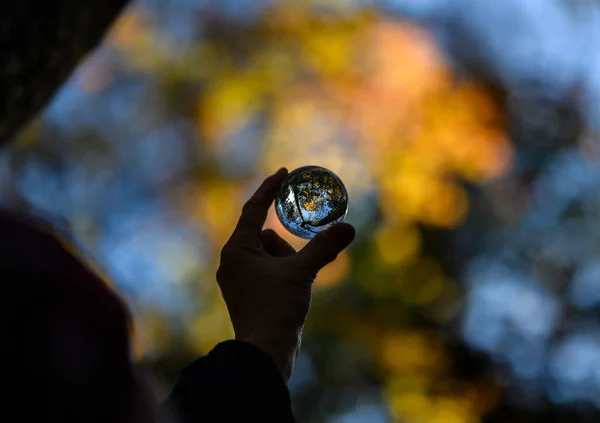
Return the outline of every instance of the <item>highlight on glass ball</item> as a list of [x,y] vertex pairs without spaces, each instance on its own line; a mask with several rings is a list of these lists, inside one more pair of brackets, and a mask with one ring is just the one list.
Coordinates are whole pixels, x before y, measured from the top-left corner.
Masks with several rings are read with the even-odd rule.
[[290,172],[283,181],[275,198],[275,209],[279,220],[288,231],[301,238],[309,239],[337,223],[342,223],[348,211],[348,196],[346,188],[340,178],[328,169],[318,166],[305,166]]

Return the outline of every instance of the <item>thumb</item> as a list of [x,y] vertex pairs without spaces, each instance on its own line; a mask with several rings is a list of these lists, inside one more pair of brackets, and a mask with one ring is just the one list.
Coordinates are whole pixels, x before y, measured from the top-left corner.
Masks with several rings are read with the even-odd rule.
[[296,259],[302,262],[305,267],[315,270],[317,272],[325,266],[335,260],[338,254],[344,250],[353,240],[355,236],[355,230],[352,225],[345,223],[341,223],[335,225],[328,229],[318,234],[300,251],[296,254]]

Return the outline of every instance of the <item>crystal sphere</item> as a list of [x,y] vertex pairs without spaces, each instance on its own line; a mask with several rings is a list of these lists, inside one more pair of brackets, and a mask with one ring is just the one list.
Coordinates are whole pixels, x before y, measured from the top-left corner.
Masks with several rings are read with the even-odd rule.
[[293,234],[304,239],[309,239],[335,224],[343,221],[348,211],[348,196],[347,191],[340,178],[328,169],[318,166],[305,166],[290,172],[283,181],[275,198],[275,208],[277,216],[284,227]]

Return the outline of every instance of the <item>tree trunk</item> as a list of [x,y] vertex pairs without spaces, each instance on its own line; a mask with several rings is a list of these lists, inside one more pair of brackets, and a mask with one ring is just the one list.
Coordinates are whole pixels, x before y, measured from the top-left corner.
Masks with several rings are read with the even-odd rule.
[[45,108],[61,85],[66,81],[82,58],[99,44],[108,29],[127,3],[127,0],[17,0],[4,2],[0,9],[0,145],[9,141],[17,131]]

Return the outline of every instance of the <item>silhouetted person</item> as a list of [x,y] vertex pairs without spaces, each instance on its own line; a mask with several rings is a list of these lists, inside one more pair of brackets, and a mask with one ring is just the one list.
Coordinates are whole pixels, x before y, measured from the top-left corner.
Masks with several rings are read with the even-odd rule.
[[228,308],[236,338],[217,345],[207,356],[199,358],[182,371],[179,380],[159,410],[143,381],[135,375],[129,350],[129,315],[122,301],[53,231],[50,224],[0,211],[0,266],[5,310],[3,348],[8,354],[4,363],[4,385],[10,389],[3,410],[11,421],[112,422],[271,422],[284,423],[293,421],[287,384],[300,348],[303,326],[310,307],[312,283],[321,268],[335,259],[338,254],[352,242],[355,233],[352,226],[343,223],[321,232],[298,253],[272,230],[261,230],[277,189],[287,171],[282,169],[265,180],[244,207],[237,226],[223,250],[216,278]]

